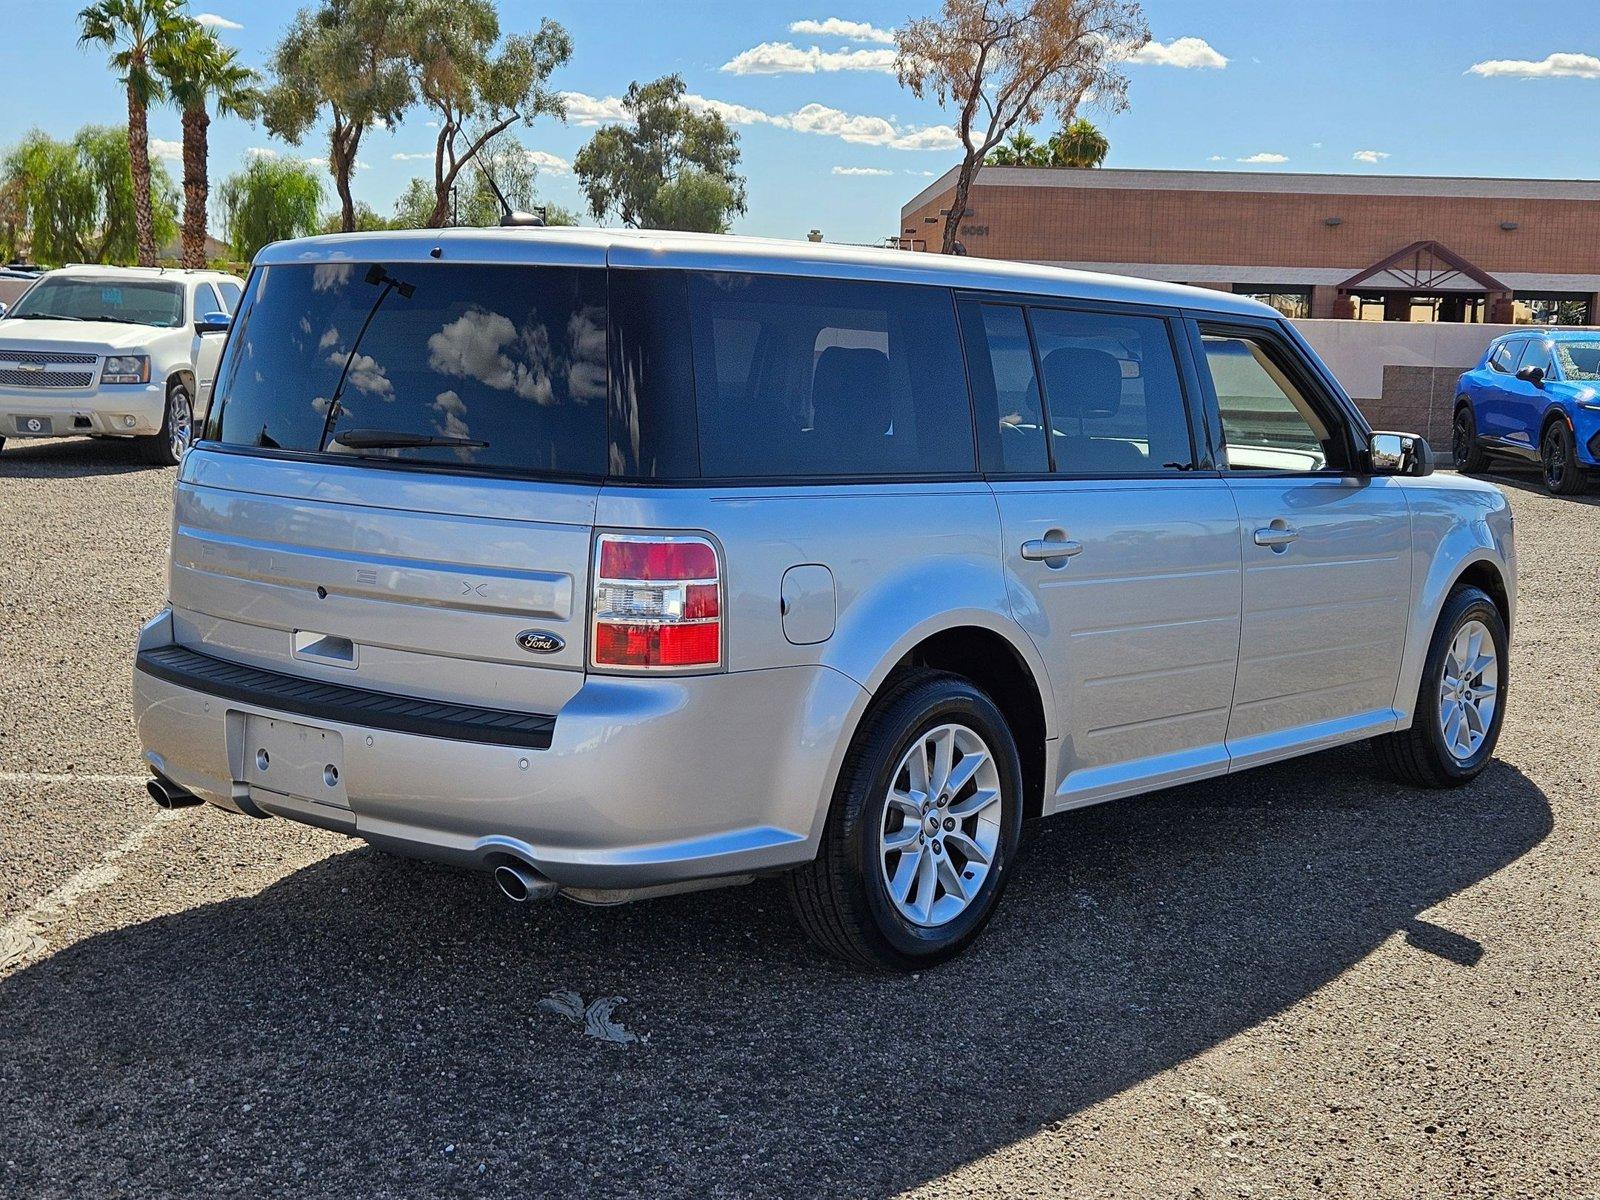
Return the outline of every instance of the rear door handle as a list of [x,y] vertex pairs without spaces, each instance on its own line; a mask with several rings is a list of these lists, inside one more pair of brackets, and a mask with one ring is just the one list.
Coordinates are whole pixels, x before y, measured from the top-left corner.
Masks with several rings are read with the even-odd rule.
[[1276,548],[1287,546],[1300,536],[1300,531],[1292,527],[1277,528],[1273,527],[1257,529],[1254,533],[1254,541],[1258,546]]
[[1065,540],[1033,539],[1024,542],[1020,549],[1021,557],[1026,560],[1035,561],[1050,561],[1075,556],[1084,550],[1083,544],[1077,541]]

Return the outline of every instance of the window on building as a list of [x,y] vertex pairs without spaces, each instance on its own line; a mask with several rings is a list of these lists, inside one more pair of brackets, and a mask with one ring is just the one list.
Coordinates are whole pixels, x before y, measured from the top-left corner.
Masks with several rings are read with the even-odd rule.
[[1297,319],[1309,318],[1311,314],[1311,287],[1284,285],[1236,284],[1233,288],[1234,294],[1245,296],[1271,306],[1286,318]]
[[1516,292],[1513,299],[1513,321],[1518,324],[1547,325],[1583,325],[1591,322],[1588,296],[1580,293],[1550,293]]

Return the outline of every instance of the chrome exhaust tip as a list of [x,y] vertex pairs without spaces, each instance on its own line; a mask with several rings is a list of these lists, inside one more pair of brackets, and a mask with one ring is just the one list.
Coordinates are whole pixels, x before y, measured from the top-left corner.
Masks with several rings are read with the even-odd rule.
[[187,792],[161,777],[154,777],[147,781],[146,788],[149,795],[160,808],[169,810],[199,805],[205,802],[201,798]]
[[519,863],[504,863],[495,868],[493,875],[496,885],[509,900],[518,903],[549,898],[557,892],[559,885],[531,868]]

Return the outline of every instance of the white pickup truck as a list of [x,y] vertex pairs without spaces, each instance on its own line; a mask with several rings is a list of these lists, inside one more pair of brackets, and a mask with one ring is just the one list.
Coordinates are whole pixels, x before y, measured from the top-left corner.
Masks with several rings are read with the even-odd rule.
[[150,268],[73,266],[43,274],[0,319],[0,448],[7,439],[88,436],[140,439],[153,462],[175,464],[187,448],[203,418],[222,341],[242,293],[241,280],[219,272]]

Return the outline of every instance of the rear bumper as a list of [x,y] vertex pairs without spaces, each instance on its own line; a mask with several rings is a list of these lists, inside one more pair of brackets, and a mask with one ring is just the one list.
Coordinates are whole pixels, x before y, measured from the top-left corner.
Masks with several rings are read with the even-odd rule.
[[[91,433],[115,436],[146,436],[158,433],[163,422],[166,396],[162,383],[139,385],[114,385],[87,392],[77,390],[57,392],[46,389],[0,389],[0,437],[13,438],[79,436]],[[31,427],[37,419],[42,427]]]
[[[590,677],[556,716],[546,749],[416,734],[349,719],[316,719],[134,670],[134,706],[141,746],[150,765],[173,782],[218,806],[255,815],[274,815],[337,830],[416,857],[486,869],[513,857],[526,861],[565,888],[638,888],[787,867],[813,858],[847,736],[868,697],[856,682],[826,667],[808,666],[691,677],[652,679]],[[252,716],[314,727],[337,735],[341,762],[338,793],[331,803],[278,793],[251,782],[254,747],[246,743]],[[170,618],[162,613],[141,634],[141,652],[172,644]]]

